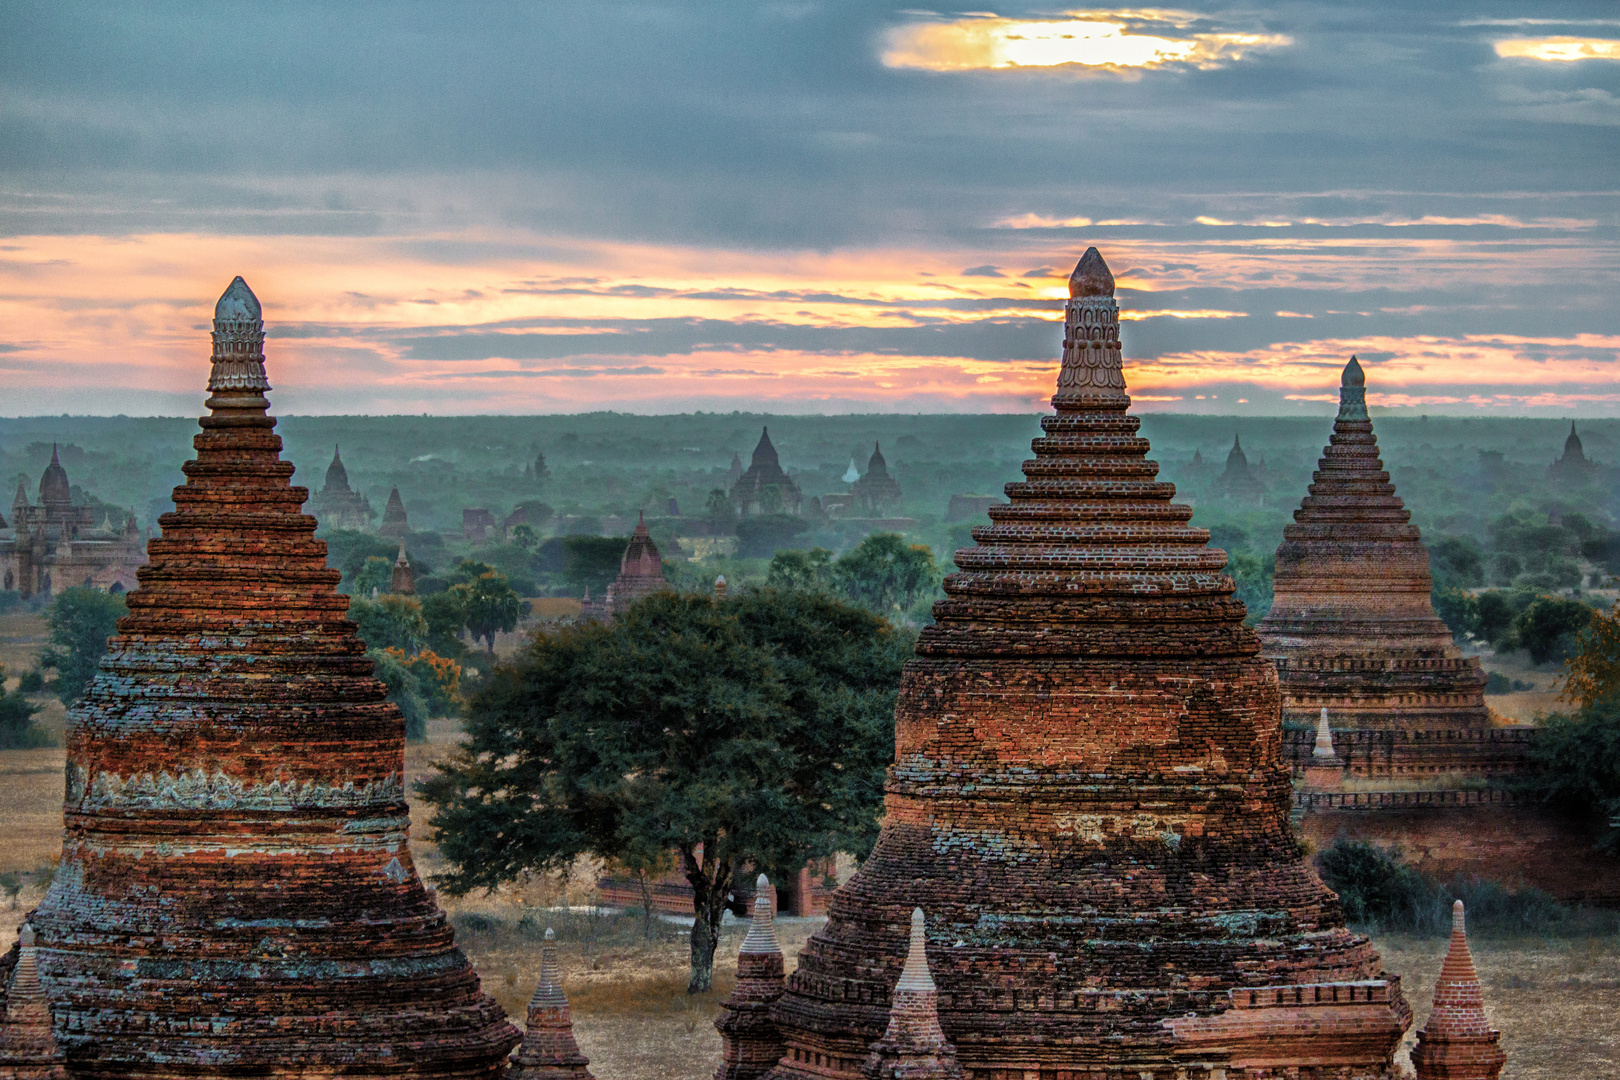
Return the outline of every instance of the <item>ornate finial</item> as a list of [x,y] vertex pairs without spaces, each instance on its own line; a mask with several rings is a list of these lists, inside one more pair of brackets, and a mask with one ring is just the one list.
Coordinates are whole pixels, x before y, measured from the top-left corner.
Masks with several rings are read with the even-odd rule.
[[912,914],[907,959],[895,989],[934,992],[936,988],[930,973],[926,956],[925,914],[920,907],[915,907]]
[[212,393],[246,391],[260,393],[270,389],[264,367],[263,344],[264,336],[261,305],[242,277],[237,276],[217,302],[214,320],[212,368],[207,388]]
[[1336,420],[1354,422],[1370,422],[1365,400],[1365,374],[1356,357],[1353,355],[1343,370],[1341,378],[1340,405]]
[[20,948],[31,948],[35,947],[36,941],[36,934],[30,923],[25,922],[20,930],[18,938],[18,943]]
[[775,931],[767,876],[762,873],[757,876],[752,921],[749,930],[740,948],[741,953],[763,953],[780,952],[781,947]]
[[1118,307],[1114,297],[1114,279],[1100,253],[1092,246],[1080,260],[1070,280],[1070,297],[1066,305],[1064,350],[1054,403],[1123,405],[1128,406],[1120,352]]
[[713,594],[716,601],[723,601],[727,595],[728,586],[724,574],[717,576],[713,588]]
[[1106,263],[1097,248],[1089,247],[1078,262],[1070,278],[1069,292],[1071,298],[1092,297],[1114,297],[1115,281]]
[[1328,709],[1324,706],[1321,710],[1315,745],[1313,752],[1313,759],[1337,759],[1332,740],[1328,717]]

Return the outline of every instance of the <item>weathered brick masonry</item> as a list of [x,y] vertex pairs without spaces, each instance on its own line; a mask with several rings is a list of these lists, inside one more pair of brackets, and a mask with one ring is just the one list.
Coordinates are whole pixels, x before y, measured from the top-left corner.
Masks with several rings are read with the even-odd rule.
[[373,674],[310,517],[299,512],[308,492],[294,486],[267,408],[259,303],[238,277],[216,308],[209,410],[173,502],[97,678],[70,715],[63,860],[48,894],[34,916],[40,974],[72,1076],[80,1078],[237,1076],[494,1077],[519,1037],[480,982],[410,860],[403,774],[403,719]]
[[[1320,708],[1328,708],[1332,727],[1350,742],[1339,754],[1357,773],[1402,775],[1453,771],[1510,772],[1520,767],[1526,742],[1480,738],[1491,726],[1483,695],[1485,677],[1476,658],[1464,658],[1433,608],[1428,554],[1381,461],[1365,401],[1365,375],[1354,356],[1342,371],[1340,408],[1317,472],[1276,554],[1273,607],[1257,628],[1267,656],[1277,662],[1285,722],[1314,727]],[[1387,742],[1372,733],[1391,732]]]
[[1125,393],[1111,273],[1093,248],[1073,274],[1058,389],[1024,475],[963,552],[902,679],[884,828],[870,859],[833,898],[828,926],[811,940],[773,1013],[788,1050],[773,1079],[854,1078],[886,1029],[914,907],[924,909],[941,1026],[971,1080],[1131,1080],[1385,1077],[1410,1012],[1368,941],[1345,930],[1337,901],[1303,862],[1287,829],[1290,777],[1280,764],[1279,691],[1218,552],[1157,475]]

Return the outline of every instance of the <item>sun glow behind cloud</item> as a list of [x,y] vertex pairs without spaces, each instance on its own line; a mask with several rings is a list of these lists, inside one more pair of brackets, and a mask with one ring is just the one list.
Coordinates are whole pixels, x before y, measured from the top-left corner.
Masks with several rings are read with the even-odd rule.
[[1555,37],[1506,39],[1495,42],[1494,49],[1499,57],[1507,59],[1527,59],[1550,62],[1572,62],[1591,59],[1620,60],[1620,40],[1553,36]]
[[989,14],[944,22],[915,23],[893,28],[886,36],[882,59],[886,66],[948,72],[1024,68],[1044,68],[1072,65],[1108,70],[1148,69],[1179,63],[1207,69],[1238,59],[1255,50],[1283,47],[1292,43],[1289,37],[1273,34],[1217,32],[1174,35],[1198,18],[1187,13],[1170,11],[1116,12],[1073,11],[1065,20],[1027,20],[1004,18]]

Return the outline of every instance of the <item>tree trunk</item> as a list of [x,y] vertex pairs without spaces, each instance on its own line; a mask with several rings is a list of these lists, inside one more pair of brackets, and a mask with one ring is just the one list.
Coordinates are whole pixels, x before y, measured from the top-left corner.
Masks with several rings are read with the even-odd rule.
[[648,873],[644,867],[637,870],[638,879],[643,906],[644,940],[650,944],[652,940],[652,917],[650,893],[648,886]]
[[683,846],[681,852],[686,876],[694,891],[694,923],[690,937],[690,974],[688,994],[705,993],[712,989],[713,964],[721,920],[731,886],[732,870],[729,861],[712,857],[713,839],[704,844],[701,863],[694,854],[692,848]]

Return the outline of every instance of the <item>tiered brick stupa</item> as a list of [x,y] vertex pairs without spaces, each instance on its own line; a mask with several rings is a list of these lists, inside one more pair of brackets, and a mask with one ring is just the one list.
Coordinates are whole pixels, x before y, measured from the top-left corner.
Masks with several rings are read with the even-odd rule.
[[[759,874],[756,883],[751,926],[739,950],[736,986],[714,1024],[722,1037],[722,1060],[712,1080],[754,1080],[774,1067],[782,1055],[784,1047],[769,1014],[772,1006],[784,989],[784,955],[775,931],[769,883],[765,874]],[[716,600],[723,600],[722,579],[717,584]]]
[[1418,1080],[1497,1080],[1507,1057],[1499,1044],[1500,1033],[1490,1028],[1483,1006],[1483,993],[1466,938],[1464,903],[1458,899],[1453,906],[1453,926],[1449,949],[1436,984],[1432,1008],[1424,1029],[1419,1032],[1411,1058]]
[[404,720],[373,673],[315,531],[269,415],[259,302],[238,277],[216,306],[209,410],[169,512],[96,679],[70,714],[61,866],[34,917],[41,976],[73,1077],[156,1079],[204,1076],[497,1077],[519,1035],[487,994],[412,863],[403,779]]
[[36,936],[31,926],[26,923],[21,928],[9,976],[0,973],[0,989],[5,993],[0,999],[0,1080],[66,1080],[65,1057],[54,1037],[51,1008],[38,978]]
[[542,940],[540,980],[527,1009],[526,1032],[506,1075],[506,1080],[594,1080],[588,1069],[589,1060],[581,1053],[572,1030],[570,1007],[561,986],[554,931],[548,927]]
[[[1273,607],[1257,628],[1267,656],[1275,660],[1280,673],[1285,721],[1312,725],[1323,707],[1329,708],[1335,729],[1418,731],[1484,731],[1491,722],[1482,696],[1486,679],[1476,658],[1464,658],[1432,606],[1429,556],[1381,461],[1365,401],[1365,375],[1354,356],[1343,370],[1340,406],[1329,445],[1276,555]],[[1448,762],[1437,756],[1428,766],[1412,761],[1410,769],[1440,768]]]
[[1071,277],[1062,366],[1035,455],[964,551],[901,682],[883,829],[870,857],[832,900],[828,925],[811,940],[773,1013],[788,1049],[773,1080],[853,1080],[888,1025],[892,991],[906,959],[912,908],[929,912],[928,945],[942,1028],[969,1080],[1316,1077],[1385,1078],[1410,1011],[1367,940],[1345,929],[1337,899],[1304,863],[1288,827],[1290,779],[1279,763],[1279,703],[1275,669],[1262,656],[1224,563],[1149,460],[1124,388],[1112,274],[1092,248]]

